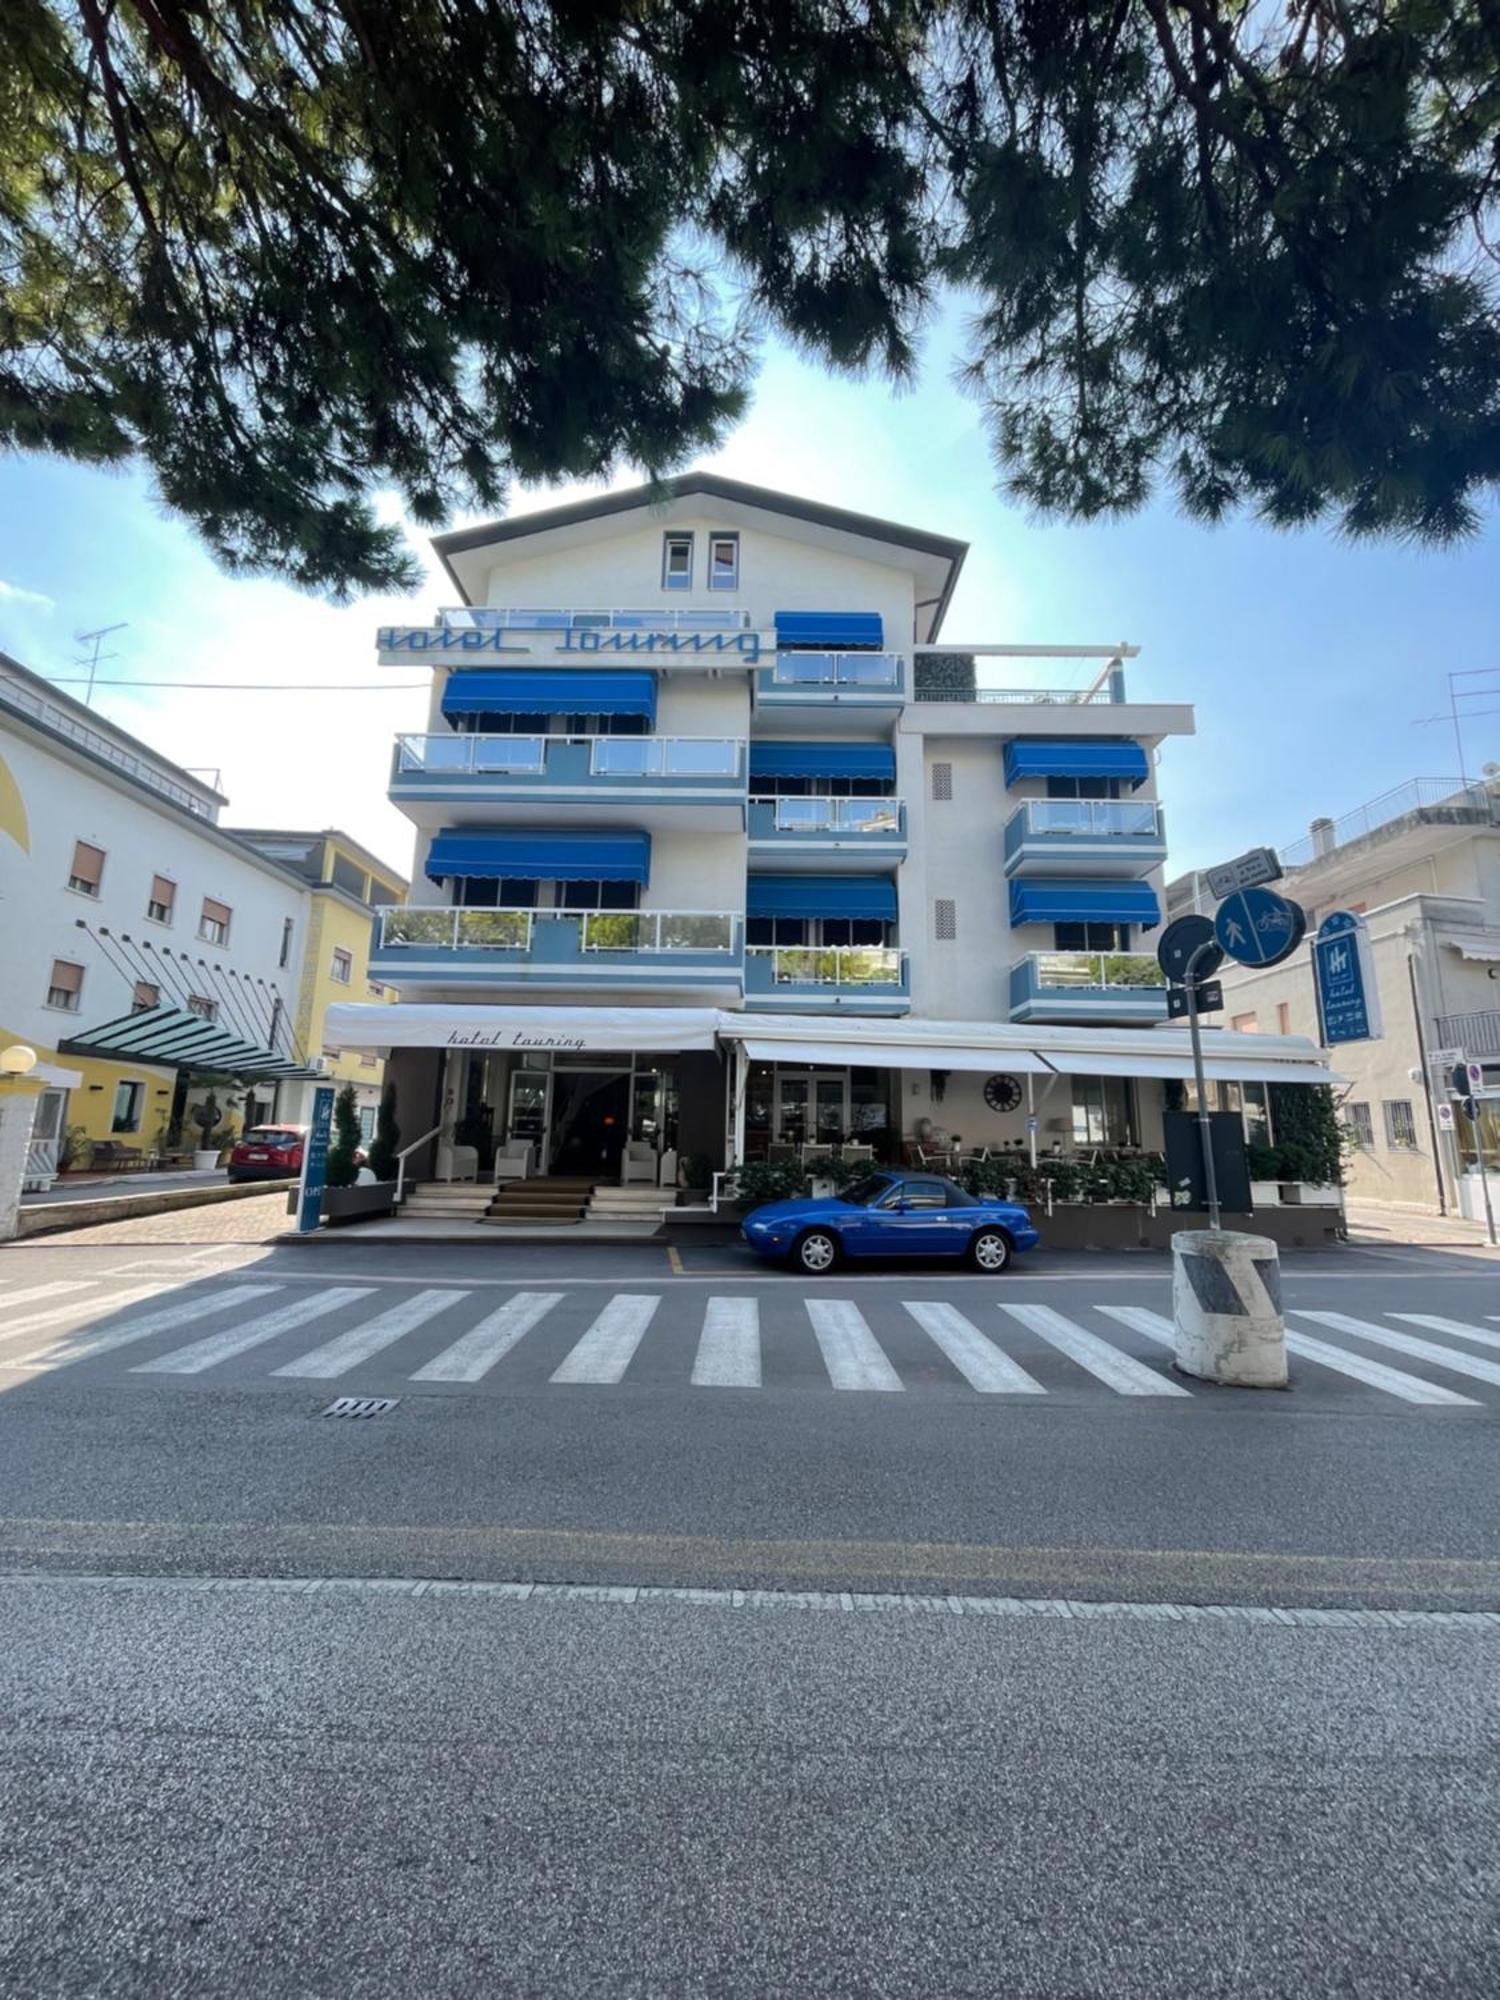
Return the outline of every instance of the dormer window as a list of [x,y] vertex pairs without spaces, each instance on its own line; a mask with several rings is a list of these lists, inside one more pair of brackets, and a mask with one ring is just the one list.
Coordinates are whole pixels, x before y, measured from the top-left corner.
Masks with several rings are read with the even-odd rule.
[[667,590],[691,590],[693,578],[693,538],[691,534],[669,533],[664,536],[663,553],[662,587]]
[[719,533],[709,537],[709,561],[708,586],[710,590],[737,590],[739,582],[739,537],[737,533]]

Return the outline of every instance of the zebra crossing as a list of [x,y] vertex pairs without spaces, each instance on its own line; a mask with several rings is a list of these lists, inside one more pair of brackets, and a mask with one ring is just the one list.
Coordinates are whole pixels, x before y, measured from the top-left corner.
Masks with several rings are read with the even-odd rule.
[[[0,1293],[0,1385],[103,1362],[132,1377],[316,1383],[419,1394],[427,1387],[568,1390],[584,1388],[743,1392],[808,1388],[852,1397],[941,1390],[990,1398],[1098,1395],[1176,1407],[1220,1393],[1170,1372],[1171,1320],[1146,1307],[1089,1299],[1064,1311],[1005,1284],[1001,1298],[967,1292],[963,1302],[894,1296],[890,1284],[857,1300],[820,1287],[738,1295],[568,1288],[511,1292],[451,1283],[390,1295],[378,1284],[329,1284],[273,1276],[206,1286],[65,1280]],[[1482,1324],[1438,1314],[1390,1311],[1372,1317],[1312,1308],[1290,1311],[1287,1336],[1297,1389],[1351,1391],[1433,1410],[1499,1406],[1500,1360],[1500,1314]]]

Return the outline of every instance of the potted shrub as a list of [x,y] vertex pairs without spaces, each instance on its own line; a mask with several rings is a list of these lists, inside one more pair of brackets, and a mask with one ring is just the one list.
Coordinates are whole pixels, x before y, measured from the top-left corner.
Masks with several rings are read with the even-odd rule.
[[189,1115],[190,1122],[198,1129],[200,1136],[199,1143],[193,1154],[194,1171],[208,1171],[217,1167],[221,1149],[214,1136],[220,1125],[222,1112],[215,1092],[211,1088],[203,1100],[191,1108]]
[[332,1224],[391,1213],[394,1206],[394,1182],[369,1178],[361,1185],[356,1157],[361,1141],[355,1086],[346,1084],[336,1097],[334,1112],[334,1136],[327,1160],[321,1216]]
[[378,1182],[394,1182],[398,1175],[397,1155],[400,1139],[400,1129],[396,1118],[397,1094],[394,1082],[386,1082],[377,1111],[374,1135],[368,1150],[368,1163]]
[[1326,1086],[1270,1086],[1271,1119],[1278,1143],[1274,1149],[1280,1168],[1279,1184],[1282,1202],[1297,1205],[1337,1206],[1341,1204],[1345,1158],[1351,1139],[1338,1119],[1332,1089]]

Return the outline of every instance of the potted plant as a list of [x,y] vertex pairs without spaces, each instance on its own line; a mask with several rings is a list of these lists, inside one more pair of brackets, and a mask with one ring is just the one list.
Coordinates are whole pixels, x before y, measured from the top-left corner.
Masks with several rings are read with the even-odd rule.
[[368,1163],[378,1182],[394,1182],[398,1174],[397,1150],[400,1142],[400,1129],[396,1118],[397,1094],[394,1082],[386,1082],[377,1111],[374,1134],[368,1152]]
[[217,1167],[221,1148],[213,1139],[221,1120],[221,1108],[214,1090],[210,1089],[202,1101],[192,1107],[188,1115],[191,1123],[200,1131],[200,1143],[193,1153],[194,1171],[210,1171]]
[[334,1107],[334,1139],[327,1158],[325,1186],[322,1201],[322,1217],[328,1223],[342,1223],[390,1213],[394,1205],[394,1183],[367,1177],[365,1183],[359,1185],[357,1155],[361,1141],[356,1092],[352,1083],[339,1091]]

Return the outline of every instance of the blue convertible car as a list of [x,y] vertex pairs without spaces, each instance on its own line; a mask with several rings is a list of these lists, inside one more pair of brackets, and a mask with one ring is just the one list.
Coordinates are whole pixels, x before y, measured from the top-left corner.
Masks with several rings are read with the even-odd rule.
[[906,1256],[962,1256],[983,1273],[998,1274],[1007,1268],[1015,1252],[1034,1248],[1040,1239],[1025,1208],[1011,1201],[971,1195],[950,1180],[932,1175],[890,1170],[873,1173],[836,1195],[779,1201],[754,1209],[741,1228],[747,1243],[762,1256],[788,1260],[807,1275],[823,1275],[841,1260]]

